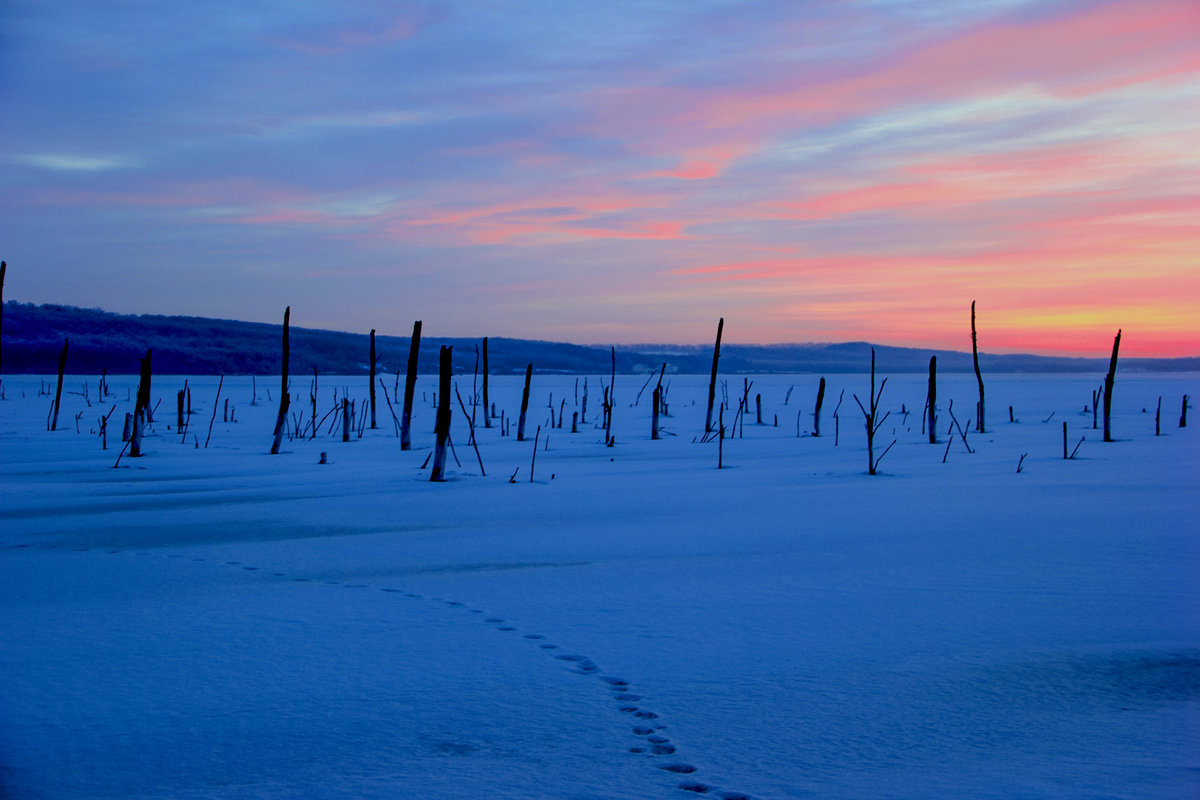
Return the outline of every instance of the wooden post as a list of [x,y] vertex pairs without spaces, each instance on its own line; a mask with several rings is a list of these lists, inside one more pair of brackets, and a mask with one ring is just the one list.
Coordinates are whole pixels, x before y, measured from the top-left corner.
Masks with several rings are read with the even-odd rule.
[[756,424],[762,425],[762,401],[761,393],[756,393]]
[[936,432],[936,399],[937,395],[936,388],[936,365],[937,361],[936,356],[931,356],[929,364],[928,399],[928,433],[929,443],[937,444],[938,440]]
[[1069,458],[1068,453],[1068,424],[1065,420],[1062,424],[1063,459],[1066,460]]
[[414,394],[417,374],[419,350],[422,323],[419,319],[414,324],[407,367],[404,401],[401,420],[401,451],[411,450],[411,437],[410,433]]
[[350,442],[350,437],[351,424],[350,415],[350,405],[348,397],[343,396],[342,401],[342,442]]
[[975,301],[972,301],[971,310],[971,330],[974,370],[977,378],[979,393],[978,409],[977,430],[981,433],[985,432],[984,386],[981,375],[978,357],[977,338],[975,316]]
[[572,422],[572,426],[571,433],[578,433],[578,428],[579,412],[573,412]]
[[452,347],[441,346],[439,354],[439,399],[436,417],[435,433],[436,439],[433,464],[431,470],[431,481],[444,481],[446,454],[446,443],[449,436],[451,417],[450,397],[451,385]]
[[713,355],[711,374],[709,387],[705,430],[705,434],[711,433],[713,429],[712,424],[713,408],[715,396],[716,383],[720,350],[720,344],[723,328],[723,316],[719,321]]
[[656,387],[653,392],[652,401],[653,399],[652,422],[652,440],[657,440],[660,438],[659,433],[659,409],[661,398],[661,387]]
[[1162,396],[1158,397],[1155,419],[1155,435],[1160,436],[1161,407],[1162,405]]
[[278,454],[286,427],[288,410],[290,405],[290,394],[288,390],[289,350],[290,305],[285,310],[282,337],[282,356],[281,389],[280,403],[275,426],[273,440],[270,451],[271,455]]
[[820,378],[815,408],[813,414],[814,421],[813,432],[813,437],[820,437],[820,418],[826,386],[826,382],[824,377]]
[[482,344],[482,400],[485,413],[484,425],[485,429],[491,429],[491,424],[492,416],[494,412],[489,402],[489,373],[488,350],[488,337],[483,337]]
[[182,431],[184,426],[184,411],[185,391],[180,389],[177,393],[177,431]]
[[1103,437],[1104,442],[1112,442],[1110,424],[1112,394],[1118,357],[1118,352],[1121,336],[1121,330],[1118,331],[1115,337],[1108,372],[1105,379],[1104,390]]
[[531,362],[527,367],[518,423],[517,441],[524,441],[525,426],[529,400],[530,388],[532,369]]
[[1182,400],[1181,414],[1179,422],[1179,428],[1185,428],[1187,424],[1187,412],[1190,395],[1184,393]]
[[50,430],[55,432],[59,413],[61,396],[64,379],[65,367],[68,354],[69,339],[64,339],[64,344],[60,354],[57,378],[57,383]]
[[375,329],[371,329],[370,334],[369,354],[370,362],[369,404],[370,414],[370,428],[373,430],[377,428],[376,417],[376,390],[375,386],[376,378],[376,352]]
[[1092,404],[1091,408],[1093,420],[1093,430],[1098,429],[1098,409],[1101,396],[1102,393],[1100,389],[1093,389],[1091,393],[1092,397]]

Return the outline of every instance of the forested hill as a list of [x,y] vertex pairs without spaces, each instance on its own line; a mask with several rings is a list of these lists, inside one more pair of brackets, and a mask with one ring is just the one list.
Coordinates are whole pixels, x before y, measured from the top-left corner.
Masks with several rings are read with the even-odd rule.
[[[54,374],[64,340],[70,340],[67,371],[73,374],[136,374],[140,356],[152,347],[154,372],[161,374],[279,374],[281,363],[281,325],[193,317],[114,314],[95,309],[10,302],[4,304],[0,342],[3,373]],[[866,372],[872,344],[858,342],[834,344],[722,345],[720,366],[722,373]],[[538,372],[604,374],[611,369],[610,348],[498,337],[489,339],[489,366],[491,374],[520,374],[530,362]],[[292,327],[290,371],[297,374],[316,370],[322,374],[365,374],[369,368],[368,332],[352,333]],[[707,373],[711,367],[712,343],[696,345],[637,345],[616,347],[617,372],[626,373],[656,371],[664,362],[672,373]],[[1108,341],[1096,345],[1105,357],[1075,358],[980,354],[981,368],[989,372],[1106,372]],[[875,345],[879,367],[887,373],[926,372],[930,355],[937,355],[939,372],[972,371],[971,353]],[[422,337],[419,366],[422,373],[436,372],[439,345],[454,346],[454,371],[471,373],[480,339]],[[378,371],[385,374],[406,368],[410,337],[377,336]],[[1200,371],[1200,358],[1120,360],[1122,370]]]

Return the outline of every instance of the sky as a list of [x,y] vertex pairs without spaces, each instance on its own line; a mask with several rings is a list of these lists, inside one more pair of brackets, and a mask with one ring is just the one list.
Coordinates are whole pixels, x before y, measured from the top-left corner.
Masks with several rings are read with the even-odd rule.
[[454,3],[92,0],[8,0],[0,5],[0,256],[7,260],[6,300],[278,322],[287,304],[297,326],[405,335],[417,318],[433,336],[512,336],[586,343],[707,342],[724,316],[726,342],[870,341],[883,344],[970,349],[970,302],[976,301],[981,351],[1104,356],[1122,328],[1122,355],[1200,356],[1200,1],[1030,2],[1019,0],[499,1]]

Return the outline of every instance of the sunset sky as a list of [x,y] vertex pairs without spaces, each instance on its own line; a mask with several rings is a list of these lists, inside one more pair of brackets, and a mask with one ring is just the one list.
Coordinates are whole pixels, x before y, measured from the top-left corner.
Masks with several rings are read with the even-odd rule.
[[1200,356],[1200,1],[1024,2],[1017,0],[810,0],[615,2],[103,2],[10,0],[0,5],[0,256],[7,260],[6,300],[276,322],[290,303],[294,325],[402,334],[420,317],[429,336],[514,336],[590,343],[709,342],[722,315],[732,342],[870,341],[969,350],[969,303],[978,301],[981,350],[1105,356],[1119,327],[1124,355]]

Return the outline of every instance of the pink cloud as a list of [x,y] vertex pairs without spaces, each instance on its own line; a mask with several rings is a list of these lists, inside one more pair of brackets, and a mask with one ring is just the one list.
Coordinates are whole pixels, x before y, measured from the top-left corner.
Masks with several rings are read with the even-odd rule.
[[[805,69],[782,67],[776,76],[751,86],[687,87],[647,84],[602,90],[593,96],[594,122],[581,127],[590,134],[623,136],[638,155],[678,158],[678,166],[642,177],[712,178],[741,157],[755,152],[781,132],[878,113],[906,105],[963,100],[1034,85],[1063,97],[1102,92],[1166,78],[1186,78],[1200,72],[1200,58],[1194,54],[1200,33],[1200,4],[1190,0],[1147,0],[1138,3],[1114,2],[1042,19],[992,22],[898,51],[887,57],[815,77]],[[699,155],[716,148],[726,150],[726,157]]]
[[1077,92],[1090,85],[1100,88],[1117,79],[1125,83],[1158,78],[1166,67],[1174,74],[1199,67],[1194,53],[1200,26],[1200,6],[1191,0],[1147,0],[1138,3],[1116,2],[1069,15],[1027,22],[993,23],[903,52],[856,74],[815,84],[802,80],[760,93],[716,95],[698,106],[709,125],[732,125],[755,119],[797,116],[826,121],[877,111],[895,105],[968,96],[1031,82],[1053,89]]

